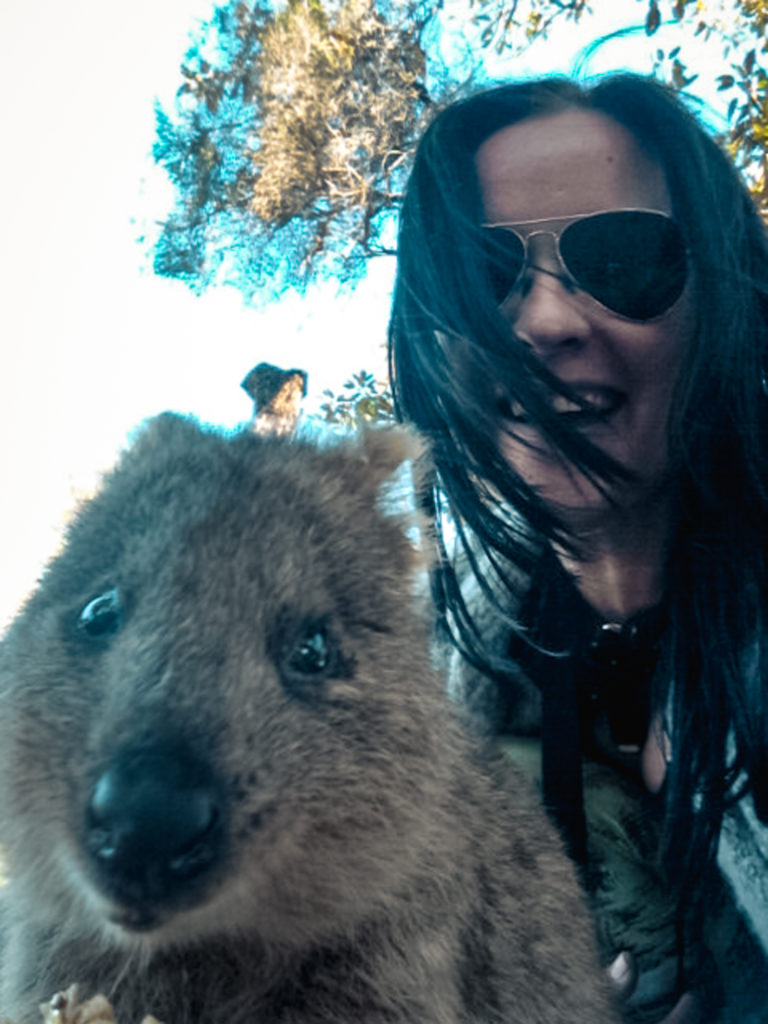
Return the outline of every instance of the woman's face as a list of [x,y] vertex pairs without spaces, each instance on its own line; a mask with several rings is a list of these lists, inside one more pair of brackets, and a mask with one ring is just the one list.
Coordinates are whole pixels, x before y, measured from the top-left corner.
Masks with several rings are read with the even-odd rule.
[[[684,349],[693,327],[689,284],[670,311],[650,322],[624,320],[564,280],[551,236],[544,234],[530,238],[528,256],[533,263],[500,308],[514,330],[551,372],[597,408],[601,415],[582,419],[579,429],[596,445],[635,474],[633,482],[614,495],[623,506],[656,499],[670,479],[666,430],[672,393]],[[555,219],[613,209],[642,208],[671,213],[671,204],[663,170],[622,126],[604,115],[576,109],[515,123],[490,136],[477,151],[476,164],[486,223],[512,225],[547,218]],[[539,495],[563,513],[607,509],[606,497],[550,449],[535,427],[504,400],[503,381],[499,383],[500,407],[508,410],[500,429],[500,447],[508,462]],[[560,399],[564,416],[577,413]]]

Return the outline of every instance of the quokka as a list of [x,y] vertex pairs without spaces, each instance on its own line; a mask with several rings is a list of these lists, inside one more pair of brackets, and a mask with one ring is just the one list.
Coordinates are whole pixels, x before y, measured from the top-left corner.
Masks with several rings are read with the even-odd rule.
[[0,891],[3,939],[0,1012],[22,1024],[38,1020],[37,1003],[76,980],[84,994],[105,993],[124,1024],[150,1013],[166,1024],[598,1024],[615,1020],[574,871],[534,795],[512,769],[465,734],[430,660],[429,610],[415,594],[423,563],[401,520],[382,511],[381,489],[408,453],[409,437],[399,430],[371,432],[364,443],[326,445],[245,433],[227,438],[174,415],[153,419],[72,522],[63,547],[8,632],[0,653],[0,833],[9,881]]

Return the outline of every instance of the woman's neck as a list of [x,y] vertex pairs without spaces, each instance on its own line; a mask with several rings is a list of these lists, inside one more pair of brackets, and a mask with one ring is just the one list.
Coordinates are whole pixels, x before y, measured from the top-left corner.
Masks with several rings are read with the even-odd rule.
[[666,569],[672,530],[672,519],[668,503],[655,503],[642,509],[634,508],[628,512],[612,509],[610,515],[589,524],[581,522],[578,532],[578,558],[562,550],[556,550],[559,561],[572,577],[585,600],[605,619],[623,621],[638,611],[654,606],[662,599],[666,585]]

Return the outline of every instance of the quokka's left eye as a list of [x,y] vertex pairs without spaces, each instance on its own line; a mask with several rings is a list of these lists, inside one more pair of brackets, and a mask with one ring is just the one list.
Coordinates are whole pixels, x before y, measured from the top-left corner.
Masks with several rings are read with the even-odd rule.
[[289,654],[287,664],[290,669],[303,675],[315,675],[325,673],[330,667],[333,657],[333,647],[332,640],[326,626],[308,626],[297,640]]
[[324,682],[329,679],[350,678],[353,673],[353,662],[343,656],[338,638],[325,618],[295,618],[287,613],[281,621],[273,641],[272,649],[274,661],[285,689],[291,696],[308,701],[322,700],[326,693]]
[[122,607],[119,593],[116,587],[110,589],[94,597],[86,603],[80,612],[78,622],[78,628],[91,637],[100,637],[116,632],[119,627],[122,616]]

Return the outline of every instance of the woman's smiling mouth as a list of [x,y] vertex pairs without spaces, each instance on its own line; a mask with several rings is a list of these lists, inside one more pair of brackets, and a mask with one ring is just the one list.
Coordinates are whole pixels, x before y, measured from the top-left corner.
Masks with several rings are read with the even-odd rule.
[[[582,426],[605,422],[625,404],[626,398],[622,393],[613,388],[602,386],[572,386],[571,391],[580,398],[580,402],[562,394],[552,393],[550,400],[550,408],[559,415],[565,417],[575,425]],[[530,420],[522,404],[518,401],[503,397],[500,402],[500,412],[504,418],[514,423],[527,424]]]

